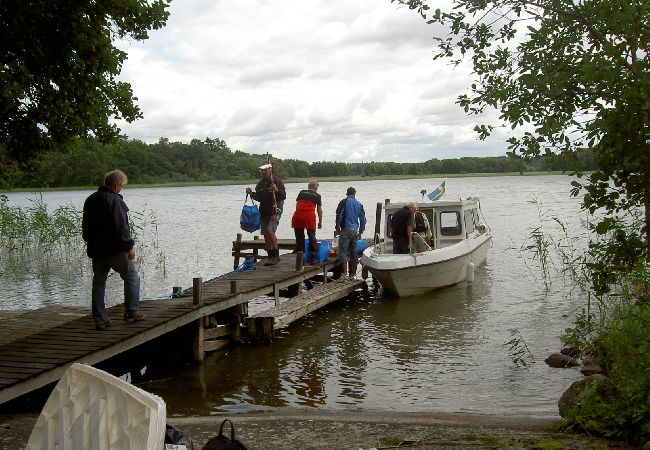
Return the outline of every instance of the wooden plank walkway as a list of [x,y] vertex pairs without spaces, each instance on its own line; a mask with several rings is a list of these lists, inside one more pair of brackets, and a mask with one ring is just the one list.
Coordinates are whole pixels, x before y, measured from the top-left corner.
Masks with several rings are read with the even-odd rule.
[[126,324],[123,320],[123,304],[108,308],[108,314],[112,321],[112,326],[101,331],[95,330],[93,318],[88,314],[71,313],[55,320],[48,319],[47,311],[33,312],[6,318],[15,321],[6,333],[0,333],[0,404],[47,385],[58,380],[72,363],[77,362],[93,365],[184,326],[203,318],[270,293],[277,295],[280,289],[300,283],[315,276],[326,275],[337,263],[331,258],[317,266],[306,266],[297,272],[295,254],[282,255],[279,265],[266,267],[260,264],[255,272],[233,272],[204,283],[202,287],[202,303],[198,305],[193,304],[193,291],[188,289],[182,297],[165,300],[150,300],[141,302],[141,308],[146,317],[144,321]]
[[331,303],[366,285],[365,281],[352,278],[341,278],[329,283],[320,285],[287,300],[279,305],[252,315],[246,319],[250,337],[269,340],[274,331],[286,327],[294,321]]

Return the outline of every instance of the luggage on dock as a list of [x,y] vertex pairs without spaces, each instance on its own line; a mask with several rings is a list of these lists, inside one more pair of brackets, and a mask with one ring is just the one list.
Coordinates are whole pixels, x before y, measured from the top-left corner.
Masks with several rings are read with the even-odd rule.
[[240,217],[240,226],[244,231],[251,232],[255,232],[261,228],[260,217],[260,213],[258,207],[255,203],[251,196],[252,205],[247,205],[246,203],[249,197],[247,193]]
[[[324,262],[330,255],[331,245],[329,241],[317,241],[317,245],[316,262],[320,263]],[[304,262],[309,262],[309,239],[305,239],[304,258]]]

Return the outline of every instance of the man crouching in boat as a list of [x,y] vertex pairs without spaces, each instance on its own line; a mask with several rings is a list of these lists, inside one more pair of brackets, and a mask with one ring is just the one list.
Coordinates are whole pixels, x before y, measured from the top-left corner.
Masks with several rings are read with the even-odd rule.
[[[337,250],[338,262],[340,266],[341,276],[346,276],[347,273],[350,277],[355,277],[358,265],[357,246],[357,242],[361,235],[365,229],[366,221],[365,212],[363,206],[355,197],[357,191],[352,187],[348,187],[346,194],[347,197],[339,202],[336,213],[336,220],[335,235],[339,235],[339,242]],[[349,271],[347,270],[349,261]]]

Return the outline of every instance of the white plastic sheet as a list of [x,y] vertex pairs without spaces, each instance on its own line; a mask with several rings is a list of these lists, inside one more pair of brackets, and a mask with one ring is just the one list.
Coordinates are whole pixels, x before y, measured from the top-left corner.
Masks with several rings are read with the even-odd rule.
[[33,429],[26,448],[30,450],[83,450],[87,449],[106,450],[158,450],[163,449],[166,423],[166,405],[161,398],[134,386],[94,367],[75,363],[65,372],[48,399]]

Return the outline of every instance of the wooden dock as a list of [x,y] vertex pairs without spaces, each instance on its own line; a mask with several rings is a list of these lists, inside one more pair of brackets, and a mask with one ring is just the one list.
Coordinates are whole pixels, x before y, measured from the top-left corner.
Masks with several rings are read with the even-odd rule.
[[[260,312],[256,316],[267,328],[266,338],[270,337],[273,329],[283,326],[365,285],[364,281],[351,279],[332,282],[327,274],[337,265],[333,257],[319,265],[303,267],[301,255],[281,255],[280,263],[275,266],[257,265],[257,270],[249,272],[232,272],[208,281],[194,279],[193,287],[181,292],[177,298],[141,301],[141,308],[146,317],[145,321],[130,323],[123,322],[123,304],[107,309],[113,325],[101,331],[95,330],[93,318],[86,312],[58,307],[4,316],[0,333],[0,404],[57,381],[72,363],[96,364],[185,326],[195,326],[193,348],[195,359],[202,360],[206,352],[219,349],[240,338],[248,323],[247,312],[248,302],[265,295],[275,296],[275,308],[269,313]],[[243,241],[239,238],[233,242],[233,255],[236,261],[264,241],[259,240]],[[300,284],[318,278],[324,283],[307,292],[300,293]],[[283,307],[279,294],[282,289],[287,289],[297,298]],[[219,323],[216,317],[230,317],[229,324]]]
[[333,302],[366,285],[364,280],[348,278],[342,278],[326,284],[319,285],[271,308],[252,315],[246,319],[249,336],[259,339],[269,340],[275,331],[289,326],[292,322]]

